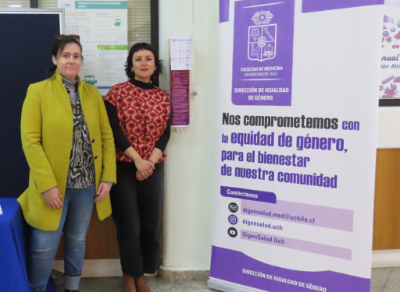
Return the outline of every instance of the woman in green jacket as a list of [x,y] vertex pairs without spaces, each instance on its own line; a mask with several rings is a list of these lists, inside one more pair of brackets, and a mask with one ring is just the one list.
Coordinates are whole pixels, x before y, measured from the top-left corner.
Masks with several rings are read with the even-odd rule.
[[82,61],[82,47],[77,36],[56,35],[52,51],[53,66],[48,73],[53,74],[51,78],[29,86],[22,110],[21,131],[23,149],[30,168],[29,187],[18,199],[26,220],[32,227],[31,249],[28,270],[28,275],[32,291],[45,291],[62,231],[64,233],[65,291],[77,291],[79,284],[84,259],[86,236],[94,204],[95,204],[100,221],[111,215],[111,208],[109,194],[112,184],[116,182],[115,152],[113,137],[102,98],[97,88],[80,80],[78,75]]

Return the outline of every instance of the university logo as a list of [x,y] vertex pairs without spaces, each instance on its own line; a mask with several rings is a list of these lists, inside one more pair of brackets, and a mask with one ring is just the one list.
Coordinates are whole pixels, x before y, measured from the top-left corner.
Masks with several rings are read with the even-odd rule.
[[249,26],[248,39],[248,60],[256,60],[262,62],[271,59],[275,58],[276,54],[277,25],[278,24],[270,24],[270,22],[274,16],[270,11],[258,11],[252,18],[255,26]]

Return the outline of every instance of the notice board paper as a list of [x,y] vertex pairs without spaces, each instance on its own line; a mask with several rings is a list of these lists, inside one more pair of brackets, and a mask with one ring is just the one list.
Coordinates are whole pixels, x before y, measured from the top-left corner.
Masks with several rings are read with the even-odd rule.
[[80,35],[80,41],[83,47],[83,54],[84,60],[79,76],[86,82],[97,87],[102,95],[106,95],[111,86],[126,81],[127,79],[124,68],[128,52],[127,27],[127,1],[105,1],[101,0],[93,2],[87,1],[59,0],[58,4],[60,8],[65,8],[66,24],[66,34],[76,34]]
[[173,38],[170,42],[170,46],[171,70],[192,70],[192,38]]

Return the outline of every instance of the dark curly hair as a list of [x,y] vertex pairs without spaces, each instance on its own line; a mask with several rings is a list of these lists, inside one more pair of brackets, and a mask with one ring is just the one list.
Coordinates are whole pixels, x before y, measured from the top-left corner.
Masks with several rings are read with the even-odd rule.
[[[52,50],[51,51],[51,55],[55,57],[56,58],[62,53],[67,44],[71,44],[72,43],[76,44],[80,47],[81,53],[82,51],[82,46],[80,42],[75,39],[70,37],[68,37],[54,41]],[[47,69],[46,74],[48,77],[52,76],[55,72],[58,66],[54,65],[53,66]],[[83,58],[82,56],[82,60],[83,62]]]
[[133,80],[135,75],[132,71],[133,63],[133,57],[134,53],[135,53],[142,50],[147,50],[152,52],[154,56],[155,64],[156,69],[155,69],[154,73],[151,77],[151,81],[153,81],[162,73],[163,67],[162,62],[159,58],[157,53],[153,47],[150,44],[146,43],[135,43],[131,48],[125,64],[125,71],[128,78],[129,79]]

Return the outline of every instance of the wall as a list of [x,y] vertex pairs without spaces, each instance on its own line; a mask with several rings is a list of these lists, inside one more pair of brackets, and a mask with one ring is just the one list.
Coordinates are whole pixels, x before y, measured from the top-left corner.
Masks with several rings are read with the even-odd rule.
[[[169,64],[169,39],[180,37],[194,37],[194,65],[192,73],[193,90],[197,91],[197,98],[191,100],[190,127],[185,129],[181,132],[173,132],[166,151],[169,157],[165,160],[164,225],[163,230],[164,237],[163,250],[163,269],[171,271],[198,270],[209,270],[211,251],[211,247],[215,190],[217,190],[215,176],[211,174],[215,171],[215,162],[217,158],[217,129],[218,119],[217,112],[218,102],[218,20],[219,14],[218,0],[160,0],[159,6],[160,16],[160,56],[165,65]],[[161,77],[160,87],[169,91],[169,73]]]
[[380,107],[378,113],[378,148],[384,148],[388,149],[393,148],[400,148],[400,134],[398,130],[398,126],[400,125],[400,107]]
[[400,249],[400,212],[399,214],[400,199],[399,195],[400,189],[399,178],[398,180],[400,169],[400,149],[378,149],[377,154],[376,183],[375,192],[375,205],[374,228],[374,242],[373,246],[374,250],[379,250]]

